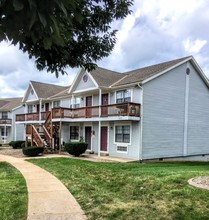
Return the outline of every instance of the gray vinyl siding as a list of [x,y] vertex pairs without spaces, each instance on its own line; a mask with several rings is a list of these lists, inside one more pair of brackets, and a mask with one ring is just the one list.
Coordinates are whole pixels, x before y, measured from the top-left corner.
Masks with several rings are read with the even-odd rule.
[[75,91],[84,90],[92,88],[95,88],[96,87],[94,83],[89,76],[88,74],[88,78],[87,82],[84,82],[83,79],[83,75],[80,80],[80,81],[77,86],[75,90]]
[[190,65],[191,72],[189,76],[190,77],[189,82],[190,87],[189,94],[189,99],[188,122],[188,147],[187,151],[188,155],[203,154],[209,153],[209,98],[209,92],[208,88],[204,82],[196,72],[194,68]]
[[[128,145],[128,152],[126,153],[117,151],[117,144],[115,144],[115,130],[114,126],[119,124],[122,125],[127,125],[127,122],[121,122],[117,123],[110,123],[109,142],[109,155],[113,157],[118,157],[123,158],[139,160],[139,154],[140,136],[140,127],[138,122],[128,122],[128,123],[131,127],[131,143],[126,145]],[[112,130],[111,128],[112,126]],[[120,145],[119,143],[118,145]]]
[[[23,114],[25,110],[26,109],[22,106],[12,111],[12,124],[10,141],[13,140],[25,140],[25,129],[24,124],[15,124],[16,116],[16,114]],[[15,133],[16,131],[16,135]]]
[[166,157],[181,156],[183,152],[184,135],[184,131],[185,95],[186,64],[184,64],[148,82],[144,85],[143,108],[143,144],[142,155],[143,159],[157,158]]
[[62,138],[61,136],[62,140],[62,141],[66,142],[65,143],[70,141],[70,134],[69,123],[63,123],[62,126]]
[[61,106],[67,108],[69,108],[70,104],[70,99],[62,99],[61,102]]

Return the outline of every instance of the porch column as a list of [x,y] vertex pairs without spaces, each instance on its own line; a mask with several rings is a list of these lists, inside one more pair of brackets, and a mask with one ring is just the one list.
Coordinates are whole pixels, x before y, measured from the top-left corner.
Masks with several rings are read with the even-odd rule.
[[101,103],[102,91],[103,90],[99,89],[99,120],[98,135],[98,157],[100,157],[100,153],[101,143],[101,118],[100,120],[101,114]]
[[7,136],[6,135],[6,123],[4,126],[4,143],[6,143]]
[[42,99],[40,99],[39,102],[39,124],[41,124],[41,115],[42,103]]

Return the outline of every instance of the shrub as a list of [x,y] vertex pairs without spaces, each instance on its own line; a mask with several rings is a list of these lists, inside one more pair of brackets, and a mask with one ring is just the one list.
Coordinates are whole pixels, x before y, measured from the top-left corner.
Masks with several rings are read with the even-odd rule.
[[9,146],[13,146],[14,142],[15,141],[11,141],[7,144],[9,144]]
[[43,147],[31,146],[30,147],[26,147],[22,148],[22,151],[24,155],[29,156],[36,156],[42,153],[43,153],[44,149]]
[[[21,144],[21,148],[24,148],[25,146],[25,141]],[[31,142],[28,142],[28,145],[25,147],[27,147],[31,146]]]
[[19,141],[12,141],[8,144],[14,148],[12,149],[18,149],[22,148],[22,144],[26,142],[22,140],[17,140]]
[[88,144],[89,143],[81,142],[68,142],[70,143],[65,143],[64,148],[65,151],[72,155],[76,156],[76,157],[80,156],[80,154],[84,153],[86,151]]
[[3,145],[1,144],[0,144],[1,147]]

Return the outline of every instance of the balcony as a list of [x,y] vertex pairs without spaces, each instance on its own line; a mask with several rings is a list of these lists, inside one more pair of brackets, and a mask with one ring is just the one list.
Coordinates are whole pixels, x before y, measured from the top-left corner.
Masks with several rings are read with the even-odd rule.
[[[119,104],[115,104],[98,106],[85,107],[77,108],[63,108],[61,107],[52,109],[52,119],[76,119],[81,118],[79,119],[86,118],[99,118],[97,117],[104,118],[118,116],[140,117],[140,104],[134,103],[123,103]],[[20,114],[16,115],[16,120],[17,122],[30,121],[39,121],[39,113],[30,113],[26,114]],[[42,112],[41,115],[41,120],[46,120],[47,117],[50,112]]]
[[12,119],[2,119],[1,117],[0,122],[0,124],[9,125],[13,124],[12,123]]

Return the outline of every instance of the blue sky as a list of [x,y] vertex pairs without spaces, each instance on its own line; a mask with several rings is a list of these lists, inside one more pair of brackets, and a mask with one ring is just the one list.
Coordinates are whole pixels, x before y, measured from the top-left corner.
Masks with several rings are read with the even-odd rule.
[[[110,56],[101,60],[97,64],[102,67],[123,72],[149,65],[190,55],[193,55],[205,74],[209,77],[209,31],[208,27],[209,19],[209,2],[206,0],[177,0],[173,1],[163,0],[135,0],[134,4],[132,8],[133,13],[121,21],[113,22],[112,27],[118,29],[117,38],[117,43],[113,51]],[[45,71],[39,72],[35,66],[34,60],[29,60],[28,56],[19,51],[17,47],[12,46],[5,42],[0,42],[0,97],[12,97],[23,96],[30,80],[56,84],[66,86],[71,84],[79,69],[67,69],[68,75],[60,75],[58,79],[52,74]]]

